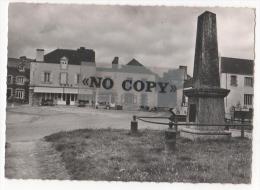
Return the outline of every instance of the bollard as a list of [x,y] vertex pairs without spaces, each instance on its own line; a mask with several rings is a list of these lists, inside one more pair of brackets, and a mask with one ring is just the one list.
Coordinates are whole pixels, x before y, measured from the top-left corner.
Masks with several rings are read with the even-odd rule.
[[[244,138],[244,126],[241,126],[241,138]],[[241,123],[243,124],[244,123],[244,119],[243,118]]]
[[178,121],[176,117],[174,124],[175,130],[177,134],[178,132]]
[[172,129],[173,127],[173,122],[171,120],[168,125],[169,125],[169,129]]
[[176,131],[172,129],[169,129],[165,131],[165,151],[167,152],[171,152],[175,150],[176,146]]
[[133,119],[131,122],[131,133],[137,133],[138,131],[138,122],[136,121],[136,117],[134,114]]

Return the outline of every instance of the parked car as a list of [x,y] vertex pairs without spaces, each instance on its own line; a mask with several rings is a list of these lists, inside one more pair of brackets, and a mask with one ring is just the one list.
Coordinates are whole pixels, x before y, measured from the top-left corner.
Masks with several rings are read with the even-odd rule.
[[95,107],[97,109],[110,109],[108,110],[112,109],[117,110],[121,110],[124,108],[120,105],[116,105],[115,103],[101,102],[96,102]]
[[95,104],[95,108],[98,109],[107,109],[107,105],[108,106],[106,102],[96,102]]
[[115,103],[111,103],[109,104],[108,104],[106,108],[109,109],[116,109],[116,104]]
[[86,101],[79,100],[78,105],[78,107],[85,107],[86,105]]
[[44,106],[53,106],[54,104],[52,99],[48,99],[44,100],[43,98],[41,105]]

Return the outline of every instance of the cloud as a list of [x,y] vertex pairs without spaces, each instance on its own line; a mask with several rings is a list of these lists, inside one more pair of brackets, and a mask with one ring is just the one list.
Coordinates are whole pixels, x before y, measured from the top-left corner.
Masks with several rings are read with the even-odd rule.
[[[125,64],[133,58],[137,59],[146,66],[169,67],[177,67],[180,65],[187,65],[189,73],[192,74],[195,46],[197,18],[207,8],[196,8],[153,6],[119,6],[83,5],[16,3],[10,3],[9,10],[8,57],[18,57],[24,55],[33,58],[35,57],[35,49],[40,48],[44,48],[46,52],[51,51],[57,48],[63,48],[76,49],[81,46],[94,49],[96,53],[96,60],[99,62],[110,64],[114,56],[120,56],[120,64]],[[254,10],[247,8],[209,8],[208,10],[217,13],[217,19],[219,50],[222,56],[227,56],[254,59]]]

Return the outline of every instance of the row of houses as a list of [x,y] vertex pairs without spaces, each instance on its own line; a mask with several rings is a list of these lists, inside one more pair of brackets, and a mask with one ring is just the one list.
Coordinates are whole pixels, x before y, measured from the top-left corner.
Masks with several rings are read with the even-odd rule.
[[[7,94],[7,100],[10,102],[28,103],[32,105],[41,105],[45,101],[50,101],[55,105],[75,105],[82,101],[90,105],[100,103],[104,103],[120,105],[126,108],[132,109],[146,106],[151,107],[185,107],[187,100],[182,94],[183,89],[191,87],[192,83],[192,78],[188,75],[186,66],[181,66],[177,69],[170,69],[159,75],[156,70],[152,70],[144,66],[138,61],[134,59],[124,65],[119,64],[119,58],[115,57],[112,62],[105,67],[100,66],[96,63],[94,50],[82,47],[76,50],[66,49],[57,49],[46,54],[43,49],[36,49],[36,59],[29,59],[25,57],[20,57],[20,59],[8,58]],[[254,60],[220,57],[220,69],[221,87],[232,90],[225,100],[226,113],[235,107],[249,108],[253,108],[253,76]],[[174,82],[177,88],[175,93],[158,93],[158,88],[147,92],[143,91],[126,90],[122,89],[122,81],[126,79],[132,81],[170,81]],[[100,78],[109,78],[114,81],[114,88],[110,89],[98,88],[91,88],[82,83],[82,80],[93,76]]]

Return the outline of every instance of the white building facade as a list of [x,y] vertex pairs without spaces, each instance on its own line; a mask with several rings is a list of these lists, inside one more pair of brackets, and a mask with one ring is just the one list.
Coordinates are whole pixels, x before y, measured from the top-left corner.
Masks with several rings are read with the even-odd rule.
[[254,62],[253,60],[233,58],[225,57],[220,57],[220,72],[221,84],[221,88],[229,89],[231,91],[225,99],[225,112],[227,113],[227,117],[229,117],[230,112],[234,111],[234,109],[240,109],[245,110],[253,109],[253,100],[254,92],[253,88],[254,84]]
[[[142,82],[145,90],[147,87],[147,81],[152,81],[157,82],[158,78],[157,74],[153,72],[134,59],[125,65],[119,65],[117,56],[108,67],[101,67],[96,65],[95,58],[95,53],[93,50],[82,47],[76,50],[57,49],[45,55],[43,49],[37,49],[36,54],[36,60],[31,62],[30,67],[30,78],[29,101],[31,105],[44,105],[44,102],[49,101],[54,105],[77,105],[79,101],[83,101],[87,104],[94,105],[101,103],[114,104],[124,106],[122,108],[137,109],[141,106],[151,107],[150,108],[159,106],[158,103],[158,88],[154,88],[149,91],[144,90],[136,91],[133,86],[134,81],[139,81],[137,88],[142,88]],[[102,85],[98,88],[89,86],[89,80],[85,84],[83,79],[88,79],[91,77],[95,77],[102,80],[107,79],[111,79],[113,82],[113,88],[109,89],[105,89]],[[125,80],[132,80],[132,85],[131,90],[126,90],[122,88],[122,82]],[[182,97],[182,90],[178,89],[176,91],[178,97]],[[174,101],[181,101],[181,98],[178,98]]]

